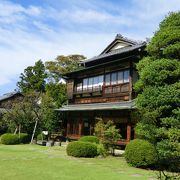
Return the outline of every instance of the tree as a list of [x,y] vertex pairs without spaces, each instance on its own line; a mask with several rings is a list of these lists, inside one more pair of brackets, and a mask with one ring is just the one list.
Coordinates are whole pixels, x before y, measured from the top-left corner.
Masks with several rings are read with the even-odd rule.
[[102,119],[101,118],[97,118],[98,121],[95,126],[95,134],[99,139],[100,143],[103,144],[103,145],[107,151],[110,150],[111,150],[111,153],[114,154],[114,146],[121,137],[120,133],[119,135],[119,131],[120,130],[116,129],[116,127],[113,122],[109,120],[107,123],[104,123]]
[[140,78],[135,86],[135,90],[139,93],[137,98],[136,103],[137,108],[140,113],[141,117],[138,123],[136,128],[136,132],[141,138],[146,139],[155,145],[157,151],[159,156],[159,162],[158,166],[161,170],[176,171],[180,171],[180,125],[180,80],[179,82],[180,74],[180,20],[180,12],[175,13],[171,13],[160,23],[159,30],[155,33],[153,38],[147,47],[147,51],[149,56],[144,58],[137,64],[137,68],[139,73]]
[[86,58],[84,57],[86,56],[75,54],[71,55],[69,55],[67,56],[61,55],[56,57],[55,61],[47,61],[45,64],[48,71],[48,79],[49,81],[47,85],[46,84],[46,89],[47,95],[53,99],[57,106],[58,107],[60,107],[67,101],[66,86],[65,84],[59,83],[59,79],[65,74],[76,70],[81,68],[83,68],[79,66],[80,61]]
[[29,134],[31,134],[33,130],[34,124],[37,118],[39,118],[39,105],[37,104],[39,97],[37,94],[29,94],[25,96],[24,97],[21,102],[15,102],[12,104],[12,108],[3,115],[3,121],[6,125],[7,123],[8,129],[11,133],[12,132],[16,133],[17,131],[18,130],[22,132],[26,132]]
[[58,117],[58,112],[57,112],[54,110],[58,107],[57,106],[53,99],[46,94],[42,94],[44,95],[41,95],[40,114],[41,118],[41,129],[47,130],[49,133],[49,134],[54,131],[58,131],[60,128],[60,123]]
[[64,84],[53,82],[49,82],[46,86],[45,91],[46,89],[46,94],[53,100],[57,108],[61,107],[67,100],[66,89],[66,84]]
[[29,93],[34,91],[39,92],[44,92],[45,90],[45,86],[46,82],[45,80],[47,77],[47,73],[45,71],[45,67],[42,61],[40,60],[36,62],[34,66],[28,66],[24,71],[24,73],[21,73],[20,78],[21,79],[17,84],[17,85],[21,92],[25,93]]
[[57,113],[53,109],[57,108],[55,104],[51,98],[45,94],[39,93],[33,93],[29,94],[26,94],[21,102],[15,103],[13,104],[12,109],[5,114],[4,114],[3,118],[3,122],[4,122],[8,125],[9,131],[17,133],[17,129],[18,130],[22,132],[25,132],[29,134],[32,134],[34,127],[36,121],[37,123],[37,127],[36,132],[44,130],[46,130],[50,132],[55,131],[60,127],[57,117]]
[[55,77],[60,77],[65,74],[71,72],[80,68],[79,63],[80,61],[85,59],[86,57],[82,55],[74,54],[73,55],[69,55],[67,56],[61,55],[56,57],[55,61],[48,61],[44,64],[46,64],[46,68],[50,71],[49,72],[55,75]]

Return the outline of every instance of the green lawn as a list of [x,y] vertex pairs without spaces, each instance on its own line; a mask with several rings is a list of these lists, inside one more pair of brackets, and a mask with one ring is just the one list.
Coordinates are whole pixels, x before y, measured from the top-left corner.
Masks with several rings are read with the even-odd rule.
[[118,157],[96,158],[75,158],[67,156],[65,151],[65,147],[44,147],[36,145],[14,145],[10,146],[6,145],[0,145],[0,179],[3,180],[52,180],[56,179],[61,180],[120,180],[128,180],[135,179],[142,180],[140,179],[149,180],[154,180],[156,176],[155,172],[146,170],[139,169],[128,166],[123,157]]

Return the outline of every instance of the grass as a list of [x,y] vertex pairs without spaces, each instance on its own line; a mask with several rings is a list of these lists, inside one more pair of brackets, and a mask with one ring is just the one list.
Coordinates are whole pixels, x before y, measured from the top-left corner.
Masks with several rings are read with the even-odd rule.
[[65,151],[65,147],[46,147],[35,145],[0,145],[0,179],[3,180],[54,180],[119,180],[132,180],[136,179],[141,180],[150,180],[155,178],[156,176],[155,172],[149,170],[145,170],[131,167],[126,163],[123,157],[91,158],[75,158],[67,156]]

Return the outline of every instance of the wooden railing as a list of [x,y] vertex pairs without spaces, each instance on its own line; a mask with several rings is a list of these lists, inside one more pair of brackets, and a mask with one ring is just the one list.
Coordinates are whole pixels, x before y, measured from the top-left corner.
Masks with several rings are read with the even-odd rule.
[[102,90],[102,86],[91,86],[93,87],[83,88],[85,89],[81,89],[77,90],[79,89],[74,90],[74,94],[79,94],[88,93],[97,92],[101,92]]
[[123,93],[131,91],[130,90],[130,88],[129,83],[124,83],[122,84],[117,84],[113,85],[103,86],[103,92],[102,90],[103,94],[103,95],[114,94],[119,93]]
[[125,93],[130,91],[130,88],[129,83],[123,83],[123,84],[107,85],[99,86],[95,86],[89,87],[85,89],[74,90],[74,94],[79,94],[90,93],[99,92],[103,95],[107,95],[119,93]]

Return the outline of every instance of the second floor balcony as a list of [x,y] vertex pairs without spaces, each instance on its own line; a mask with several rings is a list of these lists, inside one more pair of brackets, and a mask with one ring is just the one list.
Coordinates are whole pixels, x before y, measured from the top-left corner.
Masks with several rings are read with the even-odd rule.
[[79,89],[75,88],[74,91],[74,93],[72,94],[77,95],[85,96],[98,95],[104,96],[107,95],[107,96],[110,95],[120,93],[126,93],[130,91],[130,86],[129,82],[120,84],[106,85],[101,85],[93,86],[85,88],[80,88],[82,89],[78,88]]
[[109,95],[119,93],[125,93],[130,91],[131,90],[130,85],[129,69],[125,69],[125,70],[118,71],[101,75],[91,77],[82,79],[75,83],[75,85],[73,89],[73,94],[76,95],[84,96],[97,95]]

